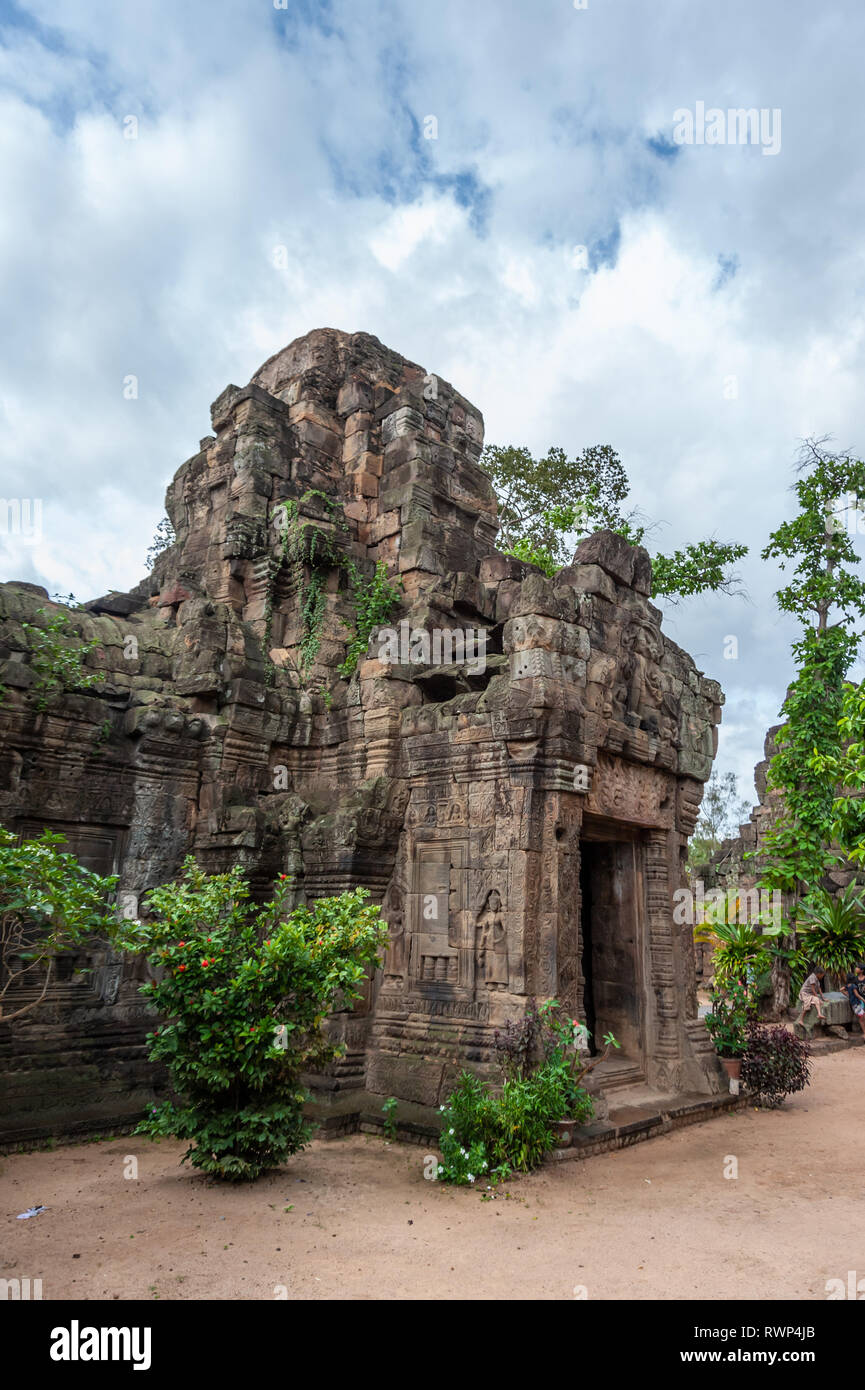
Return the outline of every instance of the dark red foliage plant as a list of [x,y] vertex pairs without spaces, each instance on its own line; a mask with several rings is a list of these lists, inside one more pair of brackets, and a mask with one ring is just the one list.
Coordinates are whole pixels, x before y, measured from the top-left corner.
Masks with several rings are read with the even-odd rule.
[[742,1060],[741,1079],[746,1088],[766,1107],[775,1108],[782,1104],[787,1095],[803,1090],[810,1082],[810,1049],[808,1043],[798,1038],[782,1026],[767,1026],[751,1022],[747,1030],[747,1048]]

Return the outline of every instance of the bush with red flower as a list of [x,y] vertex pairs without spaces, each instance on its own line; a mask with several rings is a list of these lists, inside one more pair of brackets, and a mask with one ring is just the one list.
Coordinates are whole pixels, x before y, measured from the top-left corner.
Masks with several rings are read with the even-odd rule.
[[138,1129],[154,1137],[176,1137],[191,1140],[183,1160],[211,1175],[230,1180],[253,1179],[304,1147],[311,1135],[302,1110],[308,1094],[301,1082],[302,1073],[333,1060],[340,1052],[326,1038],[322,1027],[335,1002],[357,999],[367,972],[387,942],[386,929],[362,888],[289,910],[290,881],[280,875],[270,901],[262,907],[249,902],[249,887],[239,867],[220,875],[207,875],[188,857],[180,880],[150,892],[143,922],[126,924],[118,943],[125,949],[147,955],[158,977],[143,988],[163,1021],[149,1038],[151,1059],[167,1063],[178,1098],[156,1108]]

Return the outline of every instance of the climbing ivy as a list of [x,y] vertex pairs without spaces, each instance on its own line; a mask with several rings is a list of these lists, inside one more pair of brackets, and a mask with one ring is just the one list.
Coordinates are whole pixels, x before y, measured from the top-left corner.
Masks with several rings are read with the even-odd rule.
[[392,584],[388,579],[386,567],[383,561],[378,561],[371,579],[366,581],[354,561],[345,556],[342,563],[347,574],[355,611],[355,621],[353,626],[346,619],[341,620],[353,633],[348,643],[346,657],[338,669],[341,676],[348,678],[353,674],[361,657],[366,653],[371,633],[379,625],[385,623],[400,599],[401,581]]
[[310,670],[314,663],[320,647],[322,627],[326,611],[326,599],[323,577],[319,571],[312,570],[309,582],[304,592],[301,610],[303,626],[303,636],[300,644],[301,660],[301,669],[304,674]]
[[[312,498],[317,496],[333,511],[335,506],[324,493],[317,489],[309,489],[298,499],[286,499],[275,510],[281,535],[279,550],[269,559],[265,611],[266,684],[271,685],[275,682],[275,668],[270,658],[273,610],[277,579],[286,564],[291,571],[300,605],[303,628],[299,674],[304,678],[313,665],[320,646],[322,626],[326,610],[323,576],[316,567],[316,552],[321,553],[320,542],[324,543],[324,557],[329,564],[339,563],[339,556],[331,539],[316,529],[301,524],[300,508]],[[307,530],[311,530],[309,556],[310,578],[305,578],[304,536]]]
[[[302,627],[298,676],[302,683],[311,670],[318,654],[327,607],[324,575],[321,566],[338,566],[345,571],[355,614],[354,622],[341,619],[350,632],[346,657],[338,669],[340,676],[349,679],[366,649],[371,632],[390,615],[399,598],[401,584],[388,581],[385,562],[379,561],[371,580],[366,580],[354,560],[340,553],[331,537],[314,526],[301,524],[301,507],[313,497],[321,498],[341,527],[345,523],[334,502],[318,489],[309,489],[298,499],[288,499],[280,503],[274,514],[280,516],[281,544],[269,561],[265,611],[266,683],[272,685],[275,680],[275,668],[269,657],[276,583],[283,566],[290,567],[299,601]],[[304,555],[305,536],[309,535],[309,553]]]

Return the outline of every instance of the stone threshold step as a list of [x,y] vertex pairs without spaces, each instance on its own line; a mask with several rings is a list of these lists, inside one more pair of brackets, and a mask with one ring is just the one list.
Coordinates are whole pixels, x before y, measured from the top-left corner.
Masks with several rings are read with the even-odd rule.
[[647,1097],[645,1103],[635,1103],[612,1109],[608,1120],[583,1127],[575,1134],[571,1146],[558,1148],[545,1156],[544,1163],[551,1163],[584,1158],[623,1147],[671,1130],[710,1119],[716,1115],[744,1108],[749,1103],[746,1096],[690,1094],[686,1093],[667,1098]]

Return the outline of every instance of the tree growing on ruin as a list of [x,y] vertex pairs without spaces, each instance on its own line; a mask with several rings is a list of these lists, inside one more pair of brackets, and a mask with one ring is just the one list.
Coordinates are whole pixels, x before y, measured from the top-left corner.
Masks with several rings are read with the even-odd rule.
[[[618,453],[609,445],[591,445],[571,459],[563,448],[552,446],[544,457],[535,459],[526,447],[487,445],[481,457],[481,466],[488,472],[498,499],[499,545],[504,552],[537,566],[550,576],[571,560],[575,541],[602,529],[610,529],[633,544],[643,545],[648,530],[637,509],[623,510],[631,486]],[[748,553],[746,545],[709,538],[667,554],[652,554],[653,596],[676,600],[709,591],[741,593],[741,583],[731,567]]]
[[[798,910],[805,895],[817,889],[826,869],[840,857],[834,846],[837,789],[833,766],[841,755],[845,676],[857,651],[865,615],[865,582],[858,573],[858,559],[845,518],[861,509],[859,499],[865,498],[865,462],[827,449],[825,438],[803,444],[793,489],[798,505],[797,513],[771,534],[761,558],[777,560],[790,579],[775,593],[780,610],[797,618],[803,633],[791,647],[797,671],[780,710],[784,723],[776,738],[777,752],[769,766],[768,789],[777,793],[777,813],[763,840],[760,855],[761,888],[784,892],[788,908],[789,948],[795,951]],[[789,968],[779,957],[773,970],[775,1005],[779,1011],[788,1006]]]
[[714,768],[705,786],[695,833],[689,844],[689,870],[693,873],[699,873],[717,851],[726,837],[736,835],[738,826],[746,819],[750,809],[747,802],[739,797],[737,776],[731,771],[723,773]]
[[176,543],[176,534],[172,523],[169,517],[165,514],[158,524],[151,544],[148,549],[145,562],[147,570],[151,571],[158,557]]

